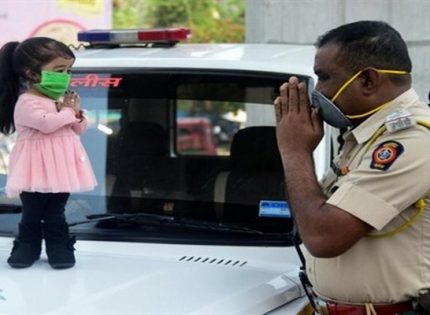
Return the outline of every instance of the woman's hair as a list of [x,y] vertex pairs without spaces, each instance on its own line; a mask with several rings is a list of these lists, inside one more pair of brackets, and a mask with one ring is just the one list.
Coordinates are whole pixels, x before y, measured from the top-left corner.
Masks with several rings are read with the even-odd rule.
[[33,81],[28,76],[28,72],[40,75],[42,67],[46,64],[59,57],[67,59],[74,59],[75,57],[71,49],[63,43],[53,39],[45,37],[32,37],[20,43],[15,41],[6,43],[0,50],[0,132],[4,134],[9,134],[15,132],[15,127],[13,117],[15,104],[22,89],[28,81]]
[[361,70],[366,67],[373,67],[381,69],[402,70],[409,72],[413,69],[406,44],[398,31],[385,22],[379,21],[359,21],[352,23],[346,24],[331,30],[319,37],[316,43],[316,47],[319,48],[328,44],[337,44],[340,48],[338,58],[338,63],[351,72],[356,72]]

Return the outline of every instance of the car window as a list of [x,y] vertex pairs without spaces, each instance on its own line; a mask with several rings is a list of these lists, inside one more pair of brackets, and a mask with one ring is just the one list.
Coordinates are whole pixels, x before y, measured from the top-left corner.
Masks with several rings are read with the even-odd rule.
[[260,125],[274,125],[274,111],[271,105],[276,95],[277,85],[282,81],[274,79],[249,77],[244,75],[213,75],[199,76],[199,81],[193,82],[193,78],[181,77],[176,88],[177,93],[176,119],[177,133],[176,142],[177,146],[176,150],[177,154],[192,155],[229,155],[231,143],[234,135],[238,130],[246,127]]
[[[285,241],[283,234],[291,232],[292,224],[284,196],[285,190],[282,167],[276,145],[273,103],[279,87],[290,76],[278,74],[250,72],[178,70],[174,71],[82,71],[75,69],[72,80],[72,88],[78,91],[89,122],[88,130],[82,137],[82,142],[87,151],[97,178],[98,186],[94,191],[72,195],[67,206],[68,222],[79,221],[91,214],[147,213],[222,224],[233,224],[260,231],[265,242],[276,234],[279,240]],[[114,235],[138,235],[150,232],[159,233],[160,229],[152,227],[117,223],[112,225],[77,226],[75,232],[84,235],[97,235],[102,238],[109,231],[115,230]],[[4,181],[9,152],[15,136],[2,137],[0,152],[0,170]],[[168,232],[173,240],[175,233],[185,233],[189,241],[202,240],[202,235],[193,237],[182,229]],[[17,216],[10,215],[12,224],[0,223],[0,231],[9,231],[16,224]],[[0,206],[19,205],[19,201],[0,196]],[[299,77],[307,82],[308,78]]]

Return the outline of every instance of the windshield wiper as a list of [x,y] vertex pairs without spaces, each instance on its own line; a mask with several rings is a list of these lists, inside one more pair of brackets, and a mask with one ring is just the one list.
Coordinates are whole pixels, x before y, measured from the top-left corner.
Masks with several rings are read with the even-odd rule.
[[114,220],[118,222],[131,223],[148,224],[166,226],[180,227],[189,229],[217,231],[225,232],[250,234],[257,235],[261,235],[265,234],[264,232],[236,225],[224,224],[200,220],[172,216],[160,215],[146,213],[126,214],[128,213],[118,214],[111,214],[104,213],[100,214],[86,215],[87,220],[69,223],[69,226],[74,226],[82,224],[110,220]]
[[15,214],[20,213],[22,212],[22,208],[21,205],[9,204],[0,204],[0,214]]

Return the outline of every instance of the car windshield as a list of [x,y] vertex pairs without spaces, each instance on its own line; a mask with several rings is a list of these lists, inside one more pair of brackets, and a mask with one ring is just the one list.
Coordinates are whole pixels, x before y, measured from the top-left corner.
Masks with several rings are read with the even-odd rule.
[[[282,166],[276,143],[273,102],[281,85],[290,75],[258,72],[183,70],[132,71],[128,69],[108,71],[76,69],[73,74],[71,88],[78,91],[89,122],[89,128],[81,139],[87,151],[97,177],[98,187],[90,192],[72,194],[67,204],[66,213],[72,232],[83,238],[130,240],[147,239],[164,242],[217,243],[266,244],[270,242],[285,244],[292,229],[292,221],[286,200]],[[1,194],[0,202],[0,234],[15,234],[20,215],[20,199],[10,199]],[[14,142],[14,135],[1,137],[0,158],[1,183],[4,188],[9,154]],[[307,83],[309,78],[298,76]]]

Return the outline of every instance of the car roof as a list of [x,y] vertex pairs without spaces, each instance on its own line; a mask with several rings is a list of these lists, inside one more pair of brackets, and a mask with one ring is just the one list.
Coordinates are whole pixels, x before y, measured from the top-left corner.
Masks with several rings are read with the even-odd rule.
[[280,73],[299,74],[315,78],[313,71],[313,64],[315,49],[312,45],[264,44],[178,44],[172,47],[148,47],[136,46],[105,48],[91,48],[79,49],[75,51],[77,59],[74,68],[90,68],[95,69],[112,68],[161,68],[212,69],[258,71]]

